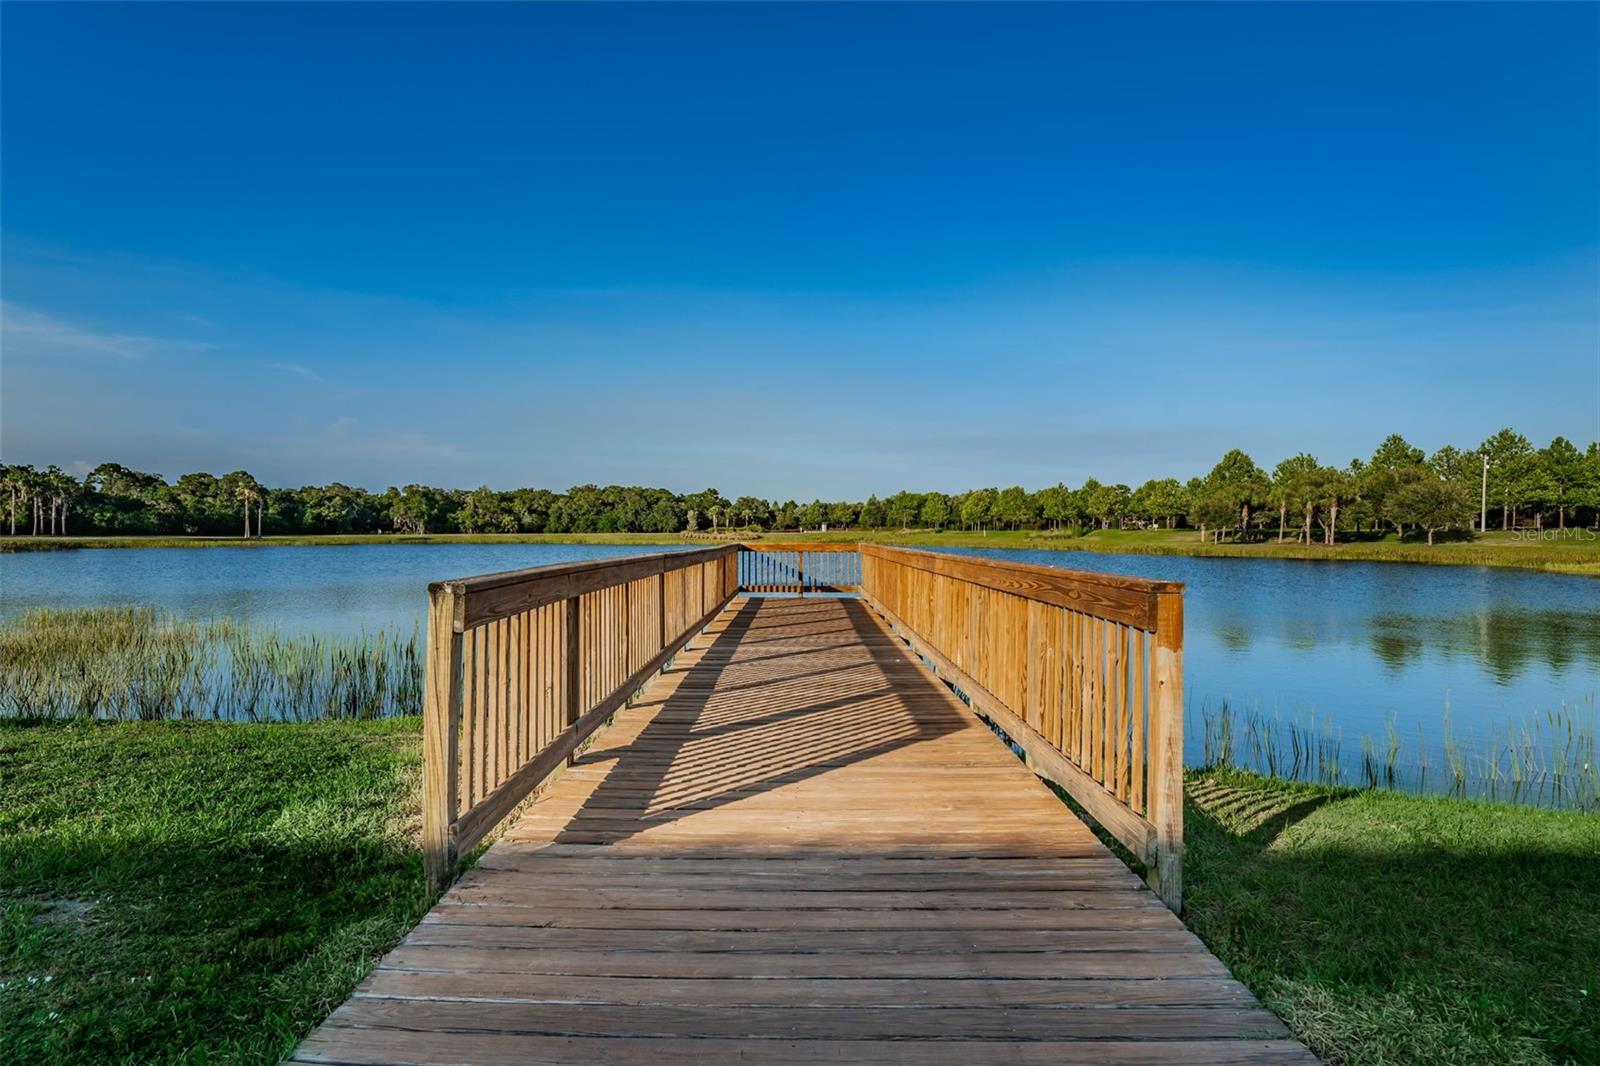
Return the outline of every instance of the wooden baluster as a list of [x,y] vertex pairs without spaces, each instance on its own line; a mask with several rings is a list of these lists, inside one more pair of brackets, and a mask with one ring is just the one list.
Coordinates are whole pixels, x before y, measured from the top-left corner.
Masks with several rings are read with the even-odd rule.
[[1096,701],[1095,715],[1096,741],[1095,745],[1097,777],[1103,787],[1109,783],[1109,773],[1111,734],[1110,724],[1111,710],[1110,681],[1111,683],[1109,635],[1110,624],[1104,619],[1098,619],[1095,627]]
[[514,769],[511,754],[511,722],[513,709],[510,696],[511,659],[510,617],[497,620],[497,689],[499,697],[499,769],[496,785],[504,782]]
[[1137,813],[1143,814],[1147,809],[1145,790],[1145,761],[1146,679],[1145,652],[1146,632],[1135,629],[1133,633],[1133,692],[1130,704],[1132,714],[1131,731],[1131,767],[1130,804]]
[[1066,751],[1073,763],[1081,768],[1082,762],[1081,737],[1081,715],[1082,699],[1081,616],[1078,612],[1068,610],[1065,622],[1067,632],[1066,646],[1068,658],[1065,681],[1068,704],[1066,715]]
[[1083,699],[1081,729],[1081,764],[1083,769],[1092,776],[1094,763],[1092,742],[1095,699],[1094,678],[1094,633],[1099,621],[1091,616],[1085,615],[1081,622]]
[[1059,752],[1062,748],[1061,713],[1062,684],[1061,669],[1061,627],[1066,621],[1067,612],[1058,607],[1050,607],[1050,623],[1045,628],[1045,641],[1050,649],[1050,661],[1045,668],[1045,721],[1051,746]]
[[1111,629],[1113,644],[1112,663],[1115,677],[1113,686],[1114,702],[1113,729],[1112,790],[1121,800],[1127,800],[1127,744],[1128,713],[1127,700],[1128,693],[1127,674],[1127,628],[1119,624],[1112,624]]
[[1022,718],[1037,732],[1045,734],[1045,684],[1047,643],[1044,637],[1044,605],[1035,601],[1025,601],[1025,670],[1026,692]]
[[621,648],[621,678],[631,676],[635,635],[634,634],[631,582],[623,584],[620,588],[623,602],[619,620],[619,641]]
[[531,670],[532,690],[534,694],[531,731],[531,755],[543,749],[546,742],[545,724],[548,718],[552,695],[553,675],[550,669],[549,650],[549,633],[550,607],[546,606],[536,609],[534,624],[535,639]]
[[528,612],[521,612],[510,619],[511,638],[510,645],[511,668],[510,673],[510,726],[511,730],[510,753],[510,764],[513,772],[527,760],[524,751],[523,722],[525,711],[523,693],[523,671],[525,660],[523,651],[525,640],[524,626]]
[[472,685],[474,694],[477,728],[476,742],[473,754],[476,762],[476,787],[473,802],[475,806],[486,795],[492,786],[489,779],[490,767],[489,753],[492,746],[491,721],[491,693],[489,687],[488,669],[490,652],[487,626],[474,627],[474,653],[472,663]]
[[563,661],[563,691],[565,698],[563,729],[575,723],[580,715],[583,701],[583,684],[581,655],[583,642],[581,638],[582,620],[581,597],[570,597],[565,602]]

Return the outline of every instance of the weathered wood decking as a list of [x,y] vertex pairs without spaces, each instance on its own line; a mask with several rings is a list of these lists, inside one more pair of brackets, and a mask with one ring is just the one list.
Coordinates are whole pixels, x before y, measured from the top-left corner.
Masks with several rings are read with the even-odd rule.
[[295,1061],[322,1063],[1156,1063],[1314,1062],[1154,895],[856,599],[736,599],[499,840],[298,1052]]

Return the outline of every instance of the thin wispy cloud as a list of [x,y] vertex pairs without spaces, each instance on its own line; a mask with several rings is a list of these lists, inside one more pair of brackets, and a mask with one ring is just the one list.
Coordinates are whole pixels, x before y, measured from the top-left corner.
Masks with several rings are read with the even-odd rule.
[[288,373],[312,381],[322,381],[321,376],[312,369],[301,364],[289,362],[275,362],[262,363],[262,368]]
[[0,346],[8,357],[53,357],[70,356],[137,360],[162,352],[195,352],[209,350],[216,346],[206,342],[97,330],[8,302],[0,302]]

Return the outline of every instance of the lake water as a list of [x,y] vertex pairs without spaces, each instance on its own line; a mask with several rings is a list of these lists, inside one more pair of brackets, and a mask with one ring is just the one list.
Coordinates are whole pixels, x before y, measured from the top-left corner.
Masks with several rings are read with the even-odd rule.
[[1192,764],[1204,759],[1204,716],[1217,713],[1224,701],[1243,719],[1253,714],[1265,726],[1309,725],[1341,742],[1347,782],[1359,781],[1363,736],[1372,736],[1383,759],[1391,724],[1401,745],[1402,778],[1412,778],[1425,757],[1437,784],[1443,779],[1445,715],[1460,749],[1477,761],[1514,731],[1547,747],[1555,732],[1549,715],[1558,714],[1594,738],[1600,685],[1600,580],[1501,568],[1374,563],[1144,556],[1062,551],[969,550],[964,553],[1031,563],[1180,581],[1185,583],[1186,756]]
[[[1359,767],[1362,736],[1373,735],[1383,749],[1391,722],[1402,744],[1401,766],[1414,768],[1424,754],[1436,774],[1443,765],[1444,717],[1463,748],[1481,754],[1510,730],[1538,728],[1546,737],[1552,712],[1568,716],[1594,736],[1596,692],[1600,692],[1600,580],[1493,568],[1114,555],[1078,552],[974,550],[973,554],[1058,566],[1183,581],[1186,585],[1187,756],[1192,763],[1205,758],[1203,717],[1227,705],[1264,722],[1309,724],[1341,741],[1345,763]],[[155,604],[185,614],[226,614],[288,629],[344,632],[384,629],[410,634],[425,610],[425,585],[433,580],[557,562],[660,551],[661,547],[507,544],[88,550],[0,555],[0,615],[39,605]]]

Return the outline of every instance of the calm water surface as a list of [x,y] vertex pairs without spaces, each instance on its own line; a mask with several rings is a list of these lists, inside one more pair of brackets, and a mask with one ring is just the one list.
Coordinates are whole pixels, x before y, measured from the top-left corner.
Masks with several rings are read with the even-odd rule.
[[1600,581],[1590,578],[1483,567],[1119,555],[1079,552],[980,549],[961,552],[1053,566],[1182,581],[1185,589],[1185,684],[1189,715],[1185,746],[1190,763],[1202,759],[1203,715],[1227,702],[1232,709],[1278,724],[1310,725],[1341,740],[1346,768],[1360,765],[1362,737],[1372,735],[1382,756],[1391,723],[1402,746],[1400,768],[1412,771],[1425,757],[1438,783],[1442,779],[1444,726],[1447,713],[1452,735],[1474,763],[1504,745],[1509,730],[1532,737],[1548,750],[1554,738],[1552,711],[1595,737],[1600,676]]
[[382,629],[410,633],[427,612],[426,585],[432,581],[558,563],[674,550],[667,546],[480,544],[442,545],[374,545],[323,547],[202,548],[188,549],[99,549],[0,555],[0,616],[39,606],[73,607],[128,603],[155,605],[185,614],[227,615],[292,630],[354,632]]
[[[1561,711],[1593,726],[1600,675],[1600,580],[1491,568],[1141,556],[1049,551],[973,550],[973,554],[1058,566],[1176,580],[1186,583],[1186,690],[1192,721],[1188,734],[1191,761],[1201,758],[1199,713],[1222,703],[1284,721],[1313,721],[1344,736],[1347,753],[1358,755],[1363,733],[1381,737],[1393,722],[1412,763],[1415,748],[1431,748],[1435,767],[1446,710],[1456,737],[1475,746]],[[84,550],[0,556],[0,615],[32,607],[146,602],[188,614],[225,614],[295,630],[411,632],[423,616],[428,581],[557,562],[660,551],[661,546],[507,545],[377,545],[326,547]]]

